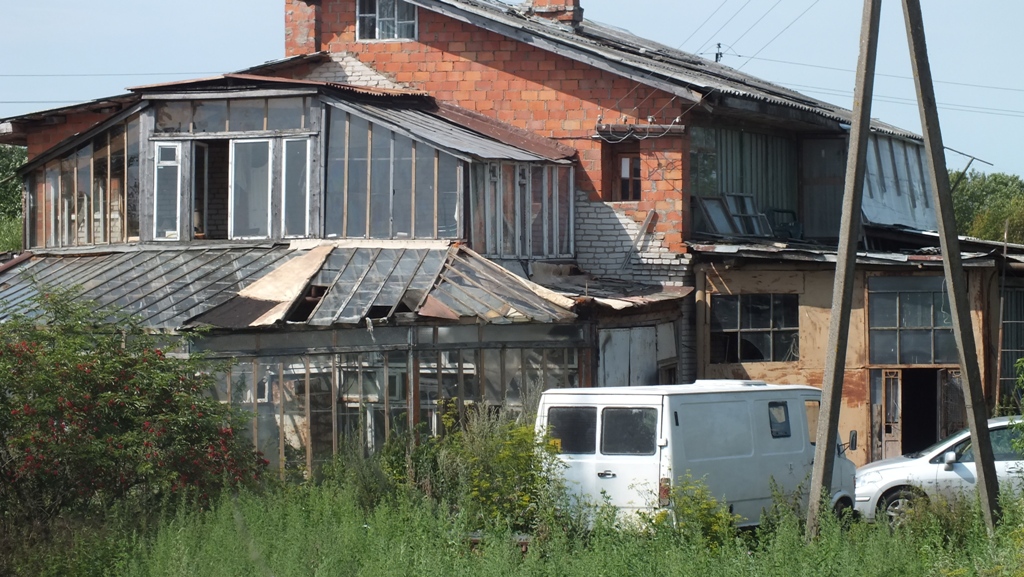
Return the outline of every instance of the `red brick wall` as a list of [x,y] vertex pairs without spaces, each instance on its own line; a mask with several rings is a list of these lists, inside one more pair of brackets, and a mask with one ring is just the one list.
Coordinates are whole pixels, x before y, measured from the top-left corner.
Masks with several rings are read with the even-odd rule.
[[100,122],[109,118],[111,114],[85,112],[66,116],[65,122],[45,127],[33,128],[28,133],[27,155],[29,160],[64,140],[80,132],[87,130]]
[[[602,172],[602,142],[593,138],[597,123],[646,123],[648,115],[654,117],[656,123],[668,123],[681,114],[685,125],[689,103],[630,80],[420,8],[418,41],[357,42],[355,38],[355,0],[322,0],[320,35],[322,49],[352,52],[363,62],[402,83],[430,92],[435,97],[566,143],[579,151],[578,187],[596,201],[607,197]],[[651,207],[658,211],[657,229],[667,231],[666,242],[674,251],[683,252],[684,226],[688,223],[689,199],[685,190],[688,156],[687,139],[669,138],[644,140],[641,147],[645,172],[652,177],[640,203],[622,203],[628,212],[636,205],[634,218],[642,221]],[[285,0],[286,22],[286,50],[288,56],[309,52],[292,39],[308,37],[316,25],[310,20],[301,20],[296,16],[307,9],[305,0]]]

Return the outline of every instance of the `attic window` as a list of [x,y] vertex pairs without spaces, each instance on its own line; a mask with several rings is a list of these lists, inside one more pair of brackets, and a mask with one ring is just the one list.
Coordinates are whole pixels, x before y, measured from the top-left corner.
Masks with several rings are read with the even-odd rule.
[[357,7],[357,39],[362,40],[377,40],[414,39],[416,35],[416,24],[417,16],[416,7],[402,0],[358,0]]

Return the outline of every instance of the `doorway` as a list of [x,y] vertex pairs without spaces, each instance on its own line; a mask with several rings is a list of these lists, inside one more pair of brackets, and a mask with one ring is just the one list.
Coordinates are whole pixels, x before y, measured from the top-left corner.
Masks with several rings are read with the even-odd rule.
[[910,368],[906,369],[871,369],[872,432],[872,460],[888,458],[921,450],[965,426],[966,416],[959,369]]

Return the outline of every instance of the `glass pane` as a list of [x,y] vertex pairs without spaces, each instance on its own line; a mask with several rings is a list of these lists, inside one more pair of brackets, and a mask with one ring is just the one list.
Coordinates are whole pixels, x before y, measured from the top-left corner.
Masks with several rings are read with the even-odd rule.
[[439,238],[458,238],[459,234],[458,229],[459,216],[458,212],[459,188],[458,182],[459,170],[459,162],[456,158],[444,153],[439,153],[438,164],[438,195],[437,218],[438,224],[437,233]]
[[786,438],[791,436],[791,429],[788,412],[788,402],[769,402],[768,409],[771,436],[774,438]]
[[932,361],[932,352],[931,348],[932,338],[932,330],[900,330],[899,357],[901,364],[930,364]]
[[711,301],[711,331],[734,330],[739,329],[738,297],[734,295],[727,295],[713,294]]
[[207,101],[197,101],[193,103],[194,108],[193,127],[193,132],[222,132],[226,130],[228,107],[226,100],[211,100]]
[[770,328],[772,320],[771,308],[772,300],[772,296],[768,294],[755,294],[751,295],[740,295],[741,310],[740,315],[742,329],[755,328]]
[[871,328],[892,327],[896,327],[897,315],[897,293],[869,293],[869,325]]
[[73,242],[73,238],[75,206],[75,154],[71,153],[60,160],[60,205],[58,213],[59,217],[60,246],[70,246]]
[[367,231],[366,215],[368,196],[368,183],[369,124],[367,120],[354,116],[350,116],[349,128],[348,167],[348,187],[347,224],[346,237],[364,237]]
[[[549,227],[551,206],[549,201],[550,197],[545,187],[545,169],[539,166],[535,166],[530,169],[531,177],[529,181],[530,191],[529,196],[530,200],[528,204],[530,211],[528,217],[530,221],[530,230],[533,256],[545,256],[545,242],[547,238],[546,232]],[[547,186],[551,186],[550,181]]]
[[596,436],[597,411],[595,407],[554,407],[548,410],[548,437],[556,450],[563,454],[594,454],[596,450]]
[[773,328],[797,328],[799,325],[799,296],[795,294],[772,295],[772,324]]
[[140,191],[139,178],[139,137],[140,127],[138,117],[127,122],[126,139],[127,152],[126,163],[126,181],[125,185],[126,195],[126,230],[128,238],[135,238],[139,236],[139,195]]
[[557,168],[558,178],[557,201],[558,236],[558,251],[559,255],[567,255],[572,254],[572,248],[570,243],[571,227],[574,225],[570,219],[572,207],[573,192],[570,185],[571,179],[571,168]]
[[959,359],[958,350],[952,330],[947,330],[939,329],[934,331],[934,347],[935,355],[934,362],[944,364],[959,364]]
[[931,305],[932,303],[932,293],[900,293],[899,298],[899,327],[930,327],[932,319]]
[[808,429],[810,440],[810,444],[814,445],[815,443],[817,429],[820,411],[820,402],[818,401],[807,400],[805,403],[805,409],[808,425]]
[[397,238],[412,238],[412,191],[413,181],[412,142],[409,138],[395,134],[394,146],[393,194],[391,207],[392,225],[392,237]]
[[305,236],[308,232],[306,224],[308,213],[307,203],[308,193],[308,140],[289,140],[284,142],[284,203],[283,236]]
[[948,294],[944,292],[933,293],[933,326],[938,327],[948,327],[952,325],[950,307],[948,298]]
[[483,352],[483,365],[484,387],[485,402],[489,405],[500,405],[503,401],[503,394],[501,374],[502,373],[501,350],[497,349],[485,349]]
[[[464,401],[477,403],[482,401],[482,393],[480,385],[480,380],[477,369],[478,365],[477,360],[477,350],[461,350],[461,366],[460,370],[462,381],[463,392],[461,397]],[[457,350],[452,354],[458,354]]]
[[192,117],[192,106],[190,101],[171,101],[158,104],[156,110],[155,132],[171,133],[189,132],[191,127]]
[[302,479],[307,466],[307,451],[306,446],[309,435],[308,427],[309,422],[306,416],[306,405],[308,401],[305,360],[300,357],[288,357],[280,359],[280,373],[273,376],[277,384],[274,389],[280,389],[283,416],[280,427],[287,475]]
[[658,410],[653,408],[607,408],[602,411],[601,444],[601,453],[608,455],[655,455],[657,444],[657,422]]
[[376,16],[360,16],[358,19],[359,35],[359,39],[363,40],[372,39],[376,39]]
[[270,463],[269,467],[270,471],[281,471],[281,438],[280,415],[282,396],[280,372],[276,359],[268,358],[259,360],[255,377],[256,381],[252,391],[256,407],[256,432],[257,448]]
[[112,242],[119,242],[124,240],[125,228],[124,216],[125,170],[125,163],[126,157],[125,152],[124,125],[119,125],[111,129],[110,136],[110,163],[109,218],[110,238]]
[[244,99],[240,100],[231,100],[229,104],[229,122],[228,129],[233,132],[244,131],[257,131],[264,130],[265,108],[266,101],[263,99]]
[[161,239],[178,239],[179,225],[179,216],[180,168],[177,163],[178,147],[174,146],[157,146],[157,154],[158,164],[156,170],[156,195],[154,211],[154,238]]
[[304,128],[304,120],[305,106],[303,97],[292,97],[288,98],[272,98],[267,100],[267,130],[299,129]]
[[799,360],[799,331],[776,331],[772,333],[773,343],[773,361],[782,362],[787,362]]
[[262,140],[257,142],[233,142],[232,205],[232,234],[234,238],[256,238],[269,236],[269,193],[270,143]]
[[415,229],[415,238],[435,238],[434,217],[434,177],[435,148],[417,142],[415,150]]
[[873,364],[897,364],[897,331],[893,330],[871,330],[869,335],[870,361]]
[[314,464],[328,462],[333,454],[333,441],[332,406],[334,401],[332,359],[330,355],[310,356],[310,379],[309,388],[310,426],[309,437]]
[[[415,22],[416,14],[416,7],[403,0],[397,0],[397,18],[400,23],[404,22],[408,23],[411,22]],[[412,36],[401,36],[404,38],[408,38]]]
[[374,123],[371,127],[372,150],[371,155],[370,221],[370,238],[391,238],[391,229],[392,162],[392,131]]
[[92,157],[92,147],[90,143],[77,151],[77,169],[75,182],[77,187],[75,225],[76,244],[88,244],[92,242],[92,227],[91,223],[93,210],[92,197],[91,161]]
[[715,364],[734,363],[739,362],[738,348],[739,336],[739,332],[732,332],[728,333],[712,333],[710,340],[710,363]]
[[346,139],[347,117],[346,113],[332,107],[327,107],[329,117],[328,124],[328,133],[326,157],[326,172],[324,210],[325,217],[324,228],[327,237],[340,237],[343,233],[345,213],[345,199],[344,192],[346,164]]
[[740,332],[739,350],[740,362],[754,362],[771,361],[772,357],[771,352],[771,332]]
[[94,242],[99,243],[105,243],[109,241],[107,234],[108,199],[107,191],[108,181],[108,134],[104,134],[94,139],[93,144],[94,152],[92,162],[93,166],[92,175],[93,180],[92,187],[93,202],[91,223]]

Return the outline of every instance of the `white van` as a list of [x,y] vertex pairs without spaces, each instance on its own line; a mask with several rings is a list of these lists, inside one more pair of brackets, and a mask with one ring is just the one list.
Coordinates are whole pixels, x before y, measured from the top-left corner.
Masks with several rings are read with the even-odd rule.
[[[566,466],[564,473],[570,488],[595,504],[606,498],[623,513],[645,511],[668,506],[671,486],[687,473],[705,482],[714,497],[725,502],[740,519],[739,526],[759,525],[762,511],[772,505],[771,481],[788,496],[801,489],[805,503],[810,480],[821,391],[814,387],[798,385],[769,385],[761,381],[705,380],[689,385],[553,389],[543,392],[538,409],[537,431],[548,435]],[[855,465],[839,451],[834,465],[832,506],[837,509],[853,506]],[[856,434],[851,432],[850,442],[856,444]]]

